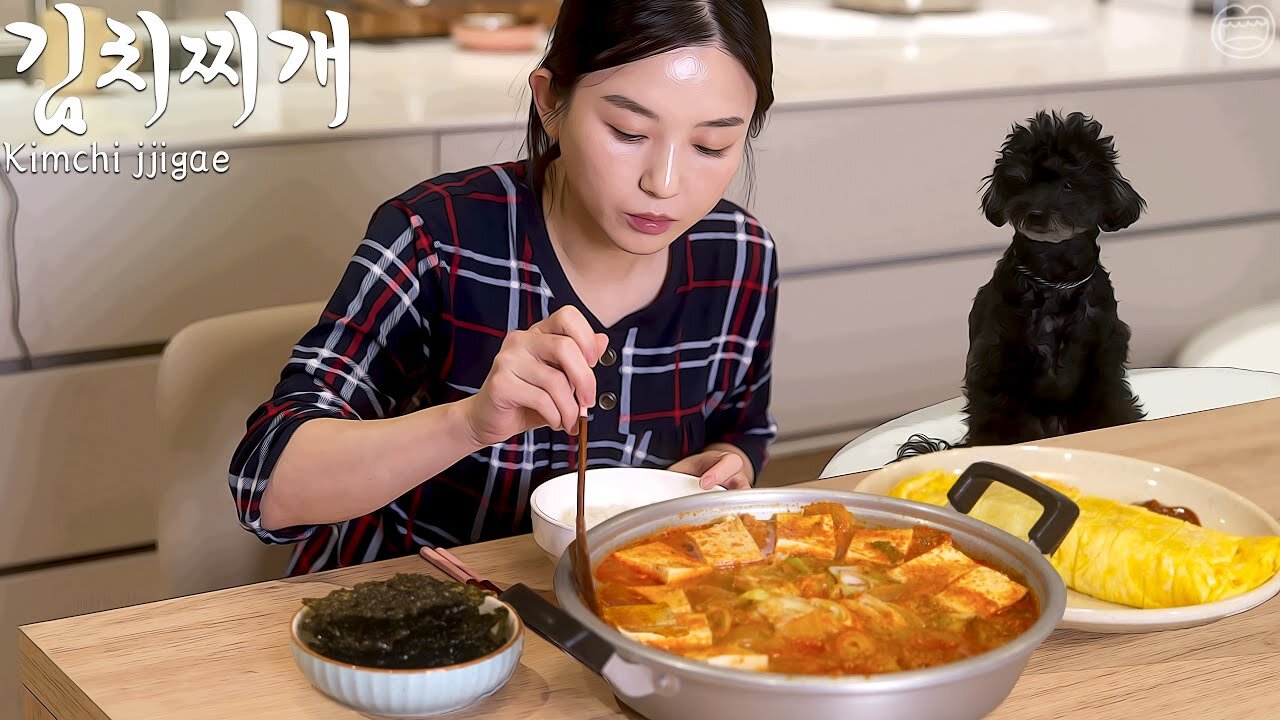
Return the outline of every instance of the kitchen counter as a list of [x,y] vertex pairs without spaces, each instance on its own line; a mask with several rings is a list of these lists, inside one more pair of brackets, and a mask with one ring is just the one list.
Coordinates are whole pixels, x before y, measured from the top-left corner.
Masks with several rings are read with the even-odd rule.
[[[397,572],[439,573],[420,558],[410,557],[25,626],[19,632],[25,718],[32,720],[130,720],[171,716],[189,720],[269,717],[278,720],[359,717],[313,689],[291,659],[288,626],[302,599],[365,580],[387,579]],[[1280,597],[1251,610],[1201,627],[1152,633],[1103,635],[1058,629],[1034,652],[1015,689],[989,719],[1047,720],[1061,718],[1268,718],[1280,716],[1280,694],[1271,691],[1280,661],[1273,631],[1280,619]],[[1184,469],[1238,492],[1272,515],[1280,514],[1280,488],[1271,472],[1280,458],[1271,430],[1280,422],[1280,400],[1269,400],[1052,439],[1039,444],[1122,454]],[[493,696],[452,718],[636,718],[623,710],[603,680],[531,632],[520,663],[510,681]],[[520,581],[548,594],[553,567],[529,535],[458,548],[458,557],[503,587]],[[849,475],[813,482],[809,486],[851,489],[862,476]]]
[[[327,128],[336,112],[335,88],[318,85],[312,55],[289,83],[275,82],[279,61],[265,60],[253,114],[238,129],[231,126],[243,109],[242,91],[221,78],[206,86],[196,76],[180,86],[174,68],[167,111],[149,130],[143,125],[155,110],[151,87],[139,93],[122,83],[82,98],[89,131],[81,137],[62,130],[51,138],[40,135],[32,116],[40,90],[20,80],[0,81],[0,140],[15,144],[36,141],[39,148],[106,146],[119,141],[121,152],[136,152],[138,142],[165,141],[170,149],[185,147],[207,149],[326,139],[419,134],[451,130],[514,128],[521,123],[528,100],[526,76],[536,65],[540,54],[487,55],[461,51],[445,38],[384,44],[352,44],[349,118],[337,129]],[[957,39],[809,41],[791,34],[774,37],[776,109],[780,110],[1079,88],[1096,88],[1145,82],[1194,82],[1280,75],[1280,42],[1262,57],[1244,60],[1225,57],[1211,43],[1211,20],[1205,16],[1105,4],[1085,28],[1041,36]],[[207,28],[230,27],[225,19],[211,19]],[[774,3],[770,12],[781,13],[790,3]]]

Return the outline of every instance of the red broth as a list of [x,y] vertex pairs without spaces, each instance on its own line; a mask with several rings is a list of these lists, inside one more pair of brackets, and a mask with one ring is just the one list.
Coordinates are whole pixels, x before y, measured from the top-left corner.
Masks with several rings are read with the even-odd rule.
[[[955,551],[948,533],[924,526],[914,527],[905,553],[888,543],[870,545],[884,552],[875,563],[848,551],[850,542],[872,527],[858,522],[842,505],[817,502],[802,509],[806,515],[831,515],[835,534],[835,555],[827,558],[775,551],[776,533],[774,519],[739,515],[742,525],[763,554],[763,560],[719,567],[695,578],[663,583],[657,573],[623,562],[615,551],[596,568],[601,614],[607,622],[636,639],[687,657],[760,671],[831,676],[873,674],[924,668],[963,659],[1001,646],[1024,632],[1040,615],[1035,595],[1021,581],[966,555],[968,563],[997,573],[965,574],[938,587],[950,574],[915,573],[905,580],[893,570],[933,550]],[[657,541],[688,558],[706,563],[689,533],[717,523],[676,527],[629,544],[623,551]],[[978,577],[994,581],[1008,593],[1023,592],[1014,602],[1004,593],[999,602],[971,590],[971,585],[990,590]],[[677,598],[654,602],[652,591],[680,591]]]

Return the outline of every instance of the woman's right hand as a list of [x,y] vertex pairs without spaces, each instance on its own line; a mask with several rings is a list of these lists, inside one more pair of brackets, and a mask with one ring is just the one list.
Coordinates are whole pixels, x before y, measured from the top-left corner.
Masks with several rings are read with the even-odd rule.
[[487,447],[530,429],[545,426],[575,434],[581,408],[595,405],[596,383],[593,368],[606,348],[608,339],[605,335],[594,333],[582,313],[574,306],[566,306],[528,329],[507,334],[485,381],[477,394],[465,400],[464,416],[474,441],[481,447]]

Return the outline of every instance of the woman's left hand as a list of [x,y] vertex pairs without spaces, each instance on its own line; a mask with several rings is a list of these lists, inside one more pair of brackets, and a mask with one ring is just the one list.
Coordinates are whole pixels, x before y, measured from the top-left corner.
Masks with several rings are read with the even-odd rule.
[[702,452],[685,458],[671,465],[668,470],[699,476],[703,489],[710,489],[718,485],[730,489],[742,489],[751,487],[752,483],[753,468],[746,455],[735,446],[724,443],[713,443]]

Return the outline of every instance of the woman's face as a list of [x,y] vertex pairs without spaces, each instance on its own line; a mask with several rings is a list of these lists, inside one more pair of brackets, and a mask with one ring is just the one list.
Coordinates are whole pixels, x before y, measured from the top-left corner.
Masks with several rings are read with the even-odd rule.
[[[680,49],[582,77],[566,110],[553,120],[548,130],[561,146],[560,170],[573,200],[569,207],[580,208],[614,245],[630,253],[644,255],[659,252],[707,214],[724,195],[741,164],[756,91],[750,76],[734,58],[713,46]],[[548,108],[539,97],[539,108]]]

